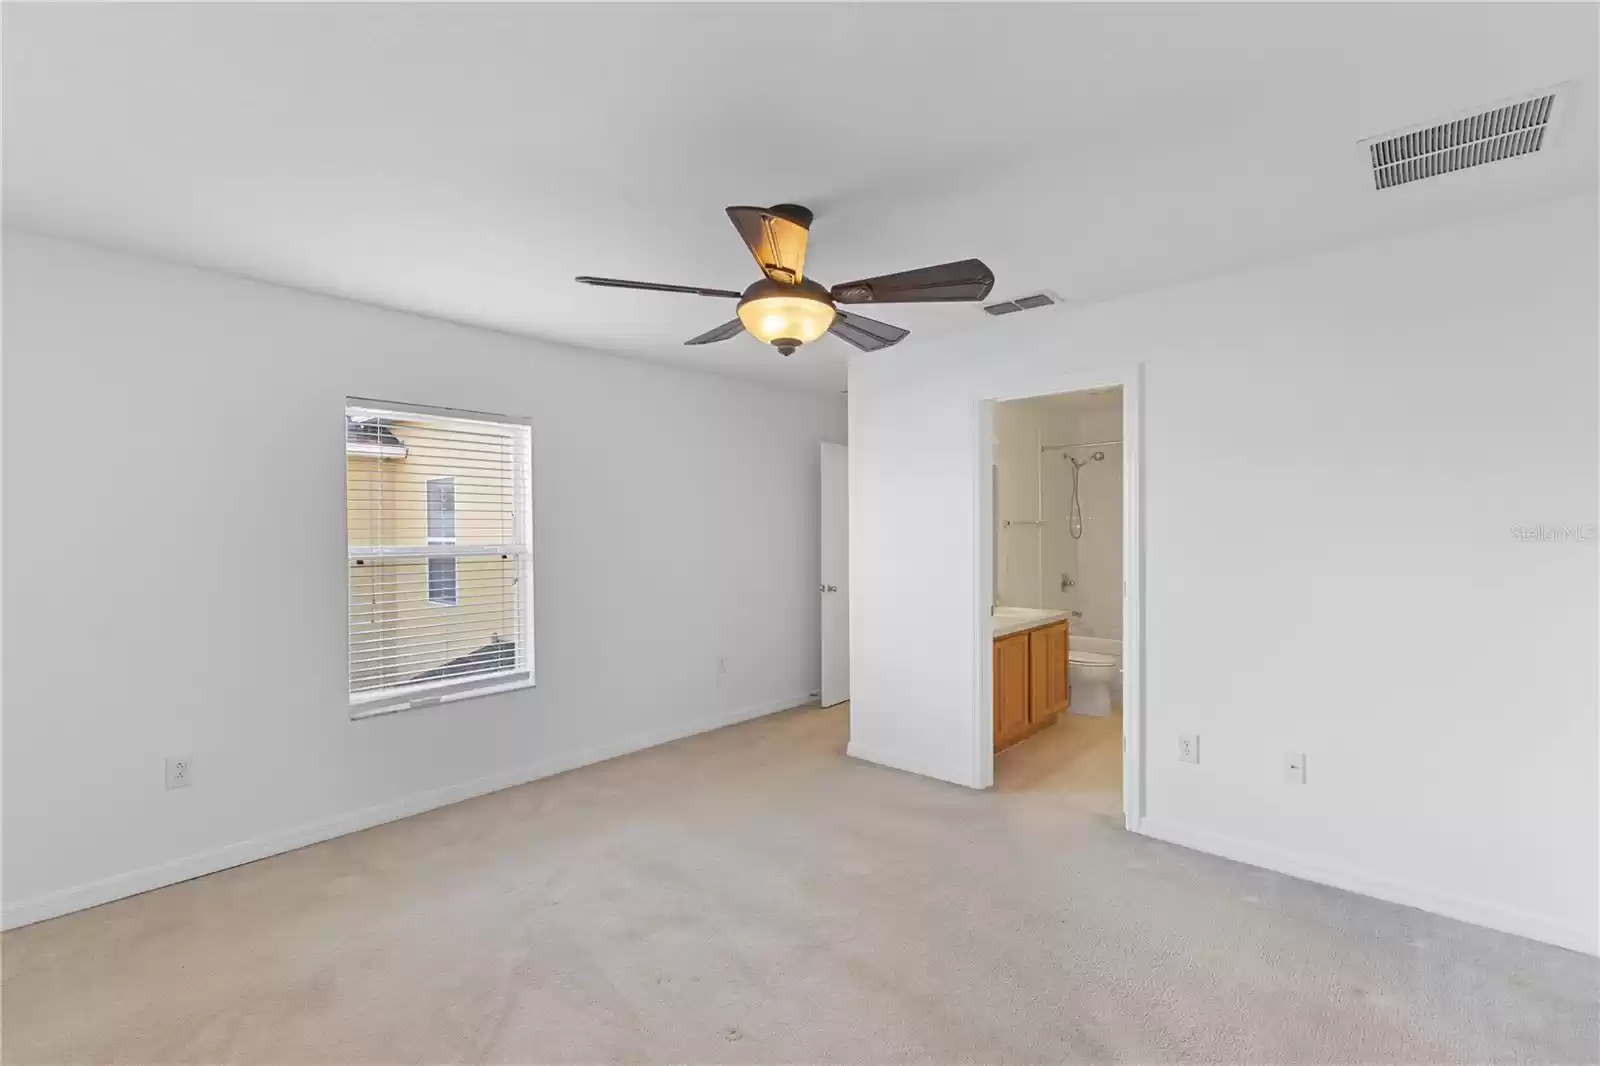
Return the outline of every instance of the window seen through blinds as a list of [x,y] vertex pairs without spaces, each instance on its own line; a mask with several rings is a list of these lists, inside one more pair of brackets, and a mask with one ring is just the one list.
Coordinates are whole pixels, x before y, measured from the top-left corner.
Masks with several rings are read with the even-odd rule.
[[530,433],[525,424],[482,416],[383,407],[350,401],[346,410],[349,601],[349,690],[353,708],[388,709],[531,679],[530,619]]

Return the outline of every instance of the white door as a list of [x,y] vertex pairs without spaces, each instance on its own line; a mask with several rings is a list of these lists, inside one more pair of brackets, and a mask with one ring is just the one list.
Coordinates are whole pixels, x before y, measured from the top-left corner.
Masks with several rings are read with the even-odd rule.
[[821,603],[821,671],[820,702],[825,708],[849,699],[848,496],[847,447],[839,444],[821,443],[820,599]]

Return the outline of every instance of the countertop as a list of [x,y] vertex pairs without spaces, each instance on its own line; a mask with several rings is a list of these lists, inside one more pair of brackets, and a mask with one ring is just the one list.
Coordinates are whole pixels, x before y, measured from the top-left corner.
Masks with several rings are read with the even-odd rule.
[[1026,630],[1066,620],[1070,617],[1070,612],[1065,610],[1054,610],[1014,607],[995,607],[991,616],[992,637],[996,639]]

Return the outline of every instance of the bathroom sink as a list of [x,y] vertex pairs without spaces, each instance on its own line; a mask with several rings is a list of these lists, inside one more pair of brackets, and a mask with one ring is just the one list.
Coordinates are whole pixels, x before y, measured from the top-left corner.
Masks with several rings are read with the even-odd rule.
[[998,636],[1062,620],[1069,617],[1069,611],[1020,607],[998,606],[992,609],[991,628]]
[[992,611],[993,618],[1014,621],[1045,619],[1061,614],[1063,612],[1051,610],[1021,607],[997,606]]

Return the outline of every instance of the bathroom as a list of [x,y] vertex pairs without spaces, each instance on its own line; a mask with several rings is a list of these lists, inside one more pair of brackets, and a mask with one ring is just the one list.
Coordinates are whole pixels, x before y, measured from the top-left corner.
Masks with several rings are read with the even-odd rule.
[[[1062,790],[1120,795],[1123,598],[1123,389],[1114,386],[996,403],[993,421],[993,606],[991,620],[995,651],[996,750],[1009,754],[996,762],[997,783],[1004,787],[1008,763],[1027,762],[1030,781],[1046,777]],[[1018,637],[1029,634],[1031,653]]]

